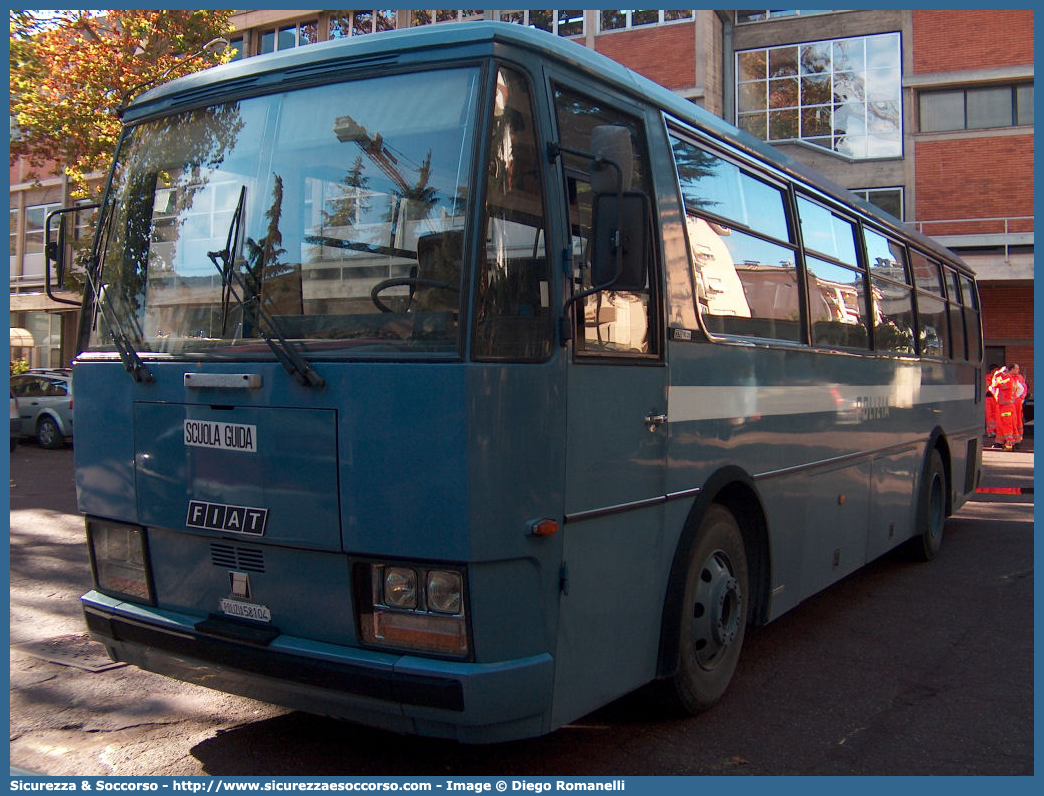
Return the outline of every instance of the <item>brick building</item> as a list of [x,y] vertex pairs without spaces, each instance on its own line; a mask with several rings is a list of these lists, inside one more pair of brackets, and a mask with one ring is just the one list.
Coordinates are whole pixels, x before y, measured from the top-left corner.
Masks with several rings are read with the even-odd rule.
[[912,155],[918,227],[956,251],[978,272],[982,297],[987,364],[1018,362],[1033,383],[1033,106],[1034,14],[1027,10],[911,11],[913,40],[909,81],[918,102]]
[[[231,40],[239,58],[330,39],[422,24],[450,24],[476,18],[499,19],[544,29],[607,55],[769,142],[958,252],[979,273],[988,362],[1018,361],[1033,380],[1033,11],[925,10],[836,11],[610,10],[390,11],[249,10],[236,13]],[[24,181],[15,163],[11,175],[11,327],[28,327],[37,339],[33,364],[58,364],[71,358],[71,308],[54,305],[42,297],[42,213],[64,200],[64,187],[58,177],[35,186]]]

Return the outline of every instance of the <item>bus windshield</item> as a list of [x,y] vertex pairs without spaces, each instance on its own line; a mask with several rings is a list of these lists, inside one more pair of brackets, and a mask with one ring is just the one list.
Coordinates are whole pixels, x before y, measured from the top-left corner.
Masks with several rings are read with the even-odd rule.
[[270,353],[262,338],[283,338],[312,357],[458,354],[464,230],[468,202],[478,80],[477,69],[454,69],[359,80],[237,100],[145,121],[127,130],[118,154],[99,243],[98,302],[108,302],[114,312],[97,314],[88,350],[112,350],[111,318],[136,350],[144,353],[237,355]]

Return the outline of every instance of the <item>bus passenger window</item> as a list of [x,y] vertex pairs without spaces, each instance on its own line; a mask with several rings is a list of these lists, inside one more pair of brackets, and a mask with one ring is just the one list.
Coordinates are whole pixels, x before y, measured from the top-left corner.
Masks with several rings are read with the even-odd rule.
[[964,275],[960,275],[962,301],[964,306],[965,334],[968,352],[968,361],[978,362],[982,359],[983,353],[981,345],[982,335],[981,317],[975,283],[972,279]]
[[949,355],[950,346],[946,302],[936,297],[918,293],[917,299],[918,311],[919,346],[922,355],[936,357],[945,357]]
[[855,241],[855,230],[852,222],[835,214],[826,208],[799,195],[797,204],[804,247],[815,251],[839,263],[858,268]]
[[966,347],[964,318],[961,303],[961,296],[960,283],[957,273],[948,268],[944,268],[944,277],[948,298],[948,304],[950,327],[950,331],[953,343],[952,358],[957,359],[968,359],[968,354]]
[[867,228],[864,232],[868,261],[870,266],[875,334],[875,348],[880,351],[908,354],[917,354],[914,332],[915,327],[912,294],[907,275],[905,251],[902,246]]
[[550,284],[549,263],[545,247],[544,210],[538,141],[529,88],[524,78],[512,70],[500,69],[496,85],[487,184],[484,256],[479,260],[473,350],[475,358],[543,359],[551,354],[553,321],[550,305]]
[[[940,265],[919,252],[911,251],[910,257],[911,267],[916,287],[919,347],[922,355],[937,357],[946,357],[951,355],[950,337],[947,305],[945,300],[941,278]],[[963,358],[963,341],[961,354]]]
[[763,337],[800,342],[802,337],[800,326],[800,304],[794,254],[792,250],[697,216],[687,216],[687,225],[700,310],[708,329],[713,333]]
[[867,298],[865,291],[865,274],[858,261],[855,243],[855,226],[851,221],[800,195],[797,201],[802,239],[806,252],[815,251],[816,255],[806,254],[808,306],[812,333],[812,344],[818,346],[868,349],[870,342]]
[[[649,278],[643,290],[602,290],[582,300],[577,308],[577,351],[593,354],[658,354],[658,345],[655,322],[656,304]],[[602,125],[622,126],[631,131],[633,162],[630,190],[648,192],[650,184],[645,143],[640,122],[594,100],[556,88],[555,97],[560,143],[569,148],[585,151],[589,150],[593,128]],[[565,153],[562,160],[565,169],[574,274],[574,293],[591,288],[591,249],[590,245],[592,194],[588,159]]]
[[736,165],[685,141],[671,139],[686,213],[693,276],[700,313],[710,333],[802,342],[804,338],[795,251],[790,241],[782,190],[739,169]]
[[857,348],[865,349],[869,347],[869,335],[863,272],[811,256],[806,256],[809,313],[812,329],[812,344],[818,346]]

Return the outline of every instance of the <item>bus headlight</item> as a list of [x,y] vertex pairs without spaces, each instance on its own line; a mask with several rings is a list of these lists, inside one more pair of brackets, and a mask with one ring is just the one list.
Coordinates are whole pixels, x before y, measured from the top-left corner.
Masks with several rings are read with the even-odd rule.
[[463,602],[463,591],[460,573],[449,571],[429,571],[427,579],[426,593],[429,609],[440,613],[457,614],[461,613]]
[[417,575],[415,570],[406,568],[394,567],[389,567],[385,570],[383,589],[385,603],[390,607],[398,608],[413,609],[417,607]]
[[154,602],[148,563],[146,530],[140,526],[96,520],[89,517],[86,522],[89,554],[96,586],[98,590],[108,594],[150,604]]
[[386,648],[463,658],[470,654],[465,606],[467,602],[464,574],[462,570],[423,565],[409,566],[387,563],[359,562],[353,568],[360,638],[365,644]]

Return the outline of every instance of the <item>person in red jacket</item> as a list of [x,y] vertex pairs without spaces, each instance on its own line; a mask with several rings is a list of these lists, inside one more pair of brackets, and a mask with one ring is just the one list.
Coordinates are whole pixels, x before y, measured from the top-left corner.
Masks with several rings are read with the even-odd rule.
[[1017,445],[1023,441],[1024,427],[1024,423],[1023,406],[1027,396],[1028,388],[1026,380],[1018,364],[1012,364],[1008,368],[1016,382],[1015,389],[1015,400],[1014,404],[1015,416],[1015,433],[1014,444]]
[[985,406],[985,432],[987,437],[994,437],[996,434],[997,422],[997,403],[993,388],[993,380],[1000,367],[996,365],[991,365],[986,375],[985,384],[986,389]]
[[997,371],[992,381],[993,390],[998,404],[997,425],[994,447],[1000,447],[1009,451],[1014,448],[1016,432],[1015,419],[1015,407],[1018,382],[1008,368],[1002,368]]

